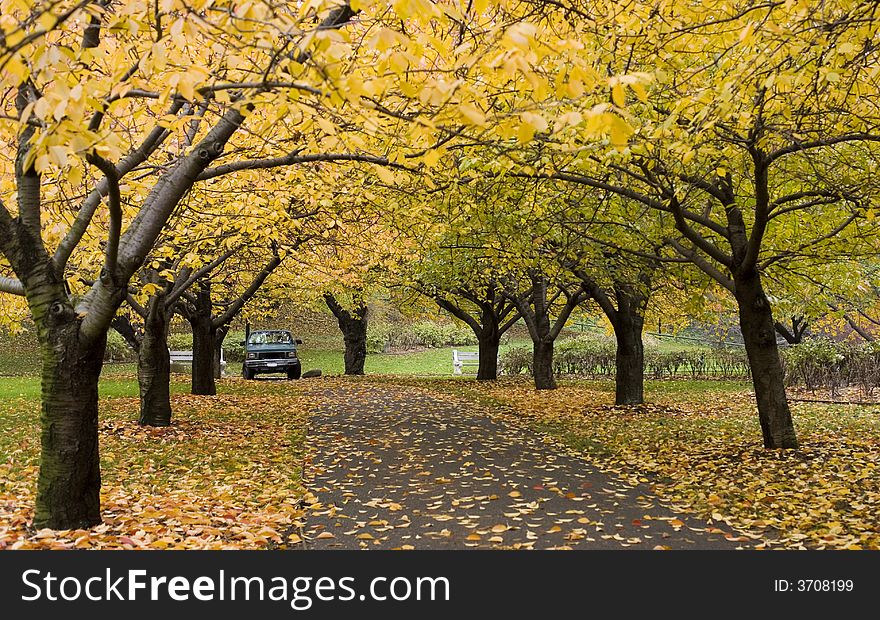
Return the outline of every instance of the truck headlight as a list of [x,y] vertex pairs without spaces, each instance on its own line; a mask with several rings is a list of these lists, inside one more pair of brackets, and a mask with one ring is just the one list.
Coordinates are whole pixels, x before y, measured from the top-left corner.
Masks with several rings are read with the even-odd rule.
[[246,358],[250,360],[256,358],[256,354],[252,352],[250,352],[248,353]]
[[296,352],[295,351],[291,351],[287,353],[287,357],[290,358],[296,358],[297,356]]

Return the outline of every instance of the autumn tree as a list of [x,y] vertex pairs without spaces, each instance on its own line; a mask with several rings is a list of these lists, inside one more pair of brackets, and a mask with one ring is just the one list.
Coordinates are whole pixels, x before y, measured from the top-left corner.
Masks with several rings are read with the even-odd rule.
[[[42,453],[35,522],[39,527],[74,528],[98,524],[100,480],[97,437],[97,386],[109,325],[128,292],[129,281],[145,260],[172,213],[195,184],[209,184],[219,192],[229,187],[229,174],[321,160],[388,162],[387,158],[356,152],[310,152],[279,122],[275,152],[252,140],[283,117],[288,123],[311,124],[330,106],[345,106],[349,124],[380,115],[377,89],[367,107],[364,88],[346,93],[346,85],[365,84],[364,72],[375,73],[374,41],[360,41],[356,50],[338,30],[354,13],[347,5],[272,7],[264,4],[190,3],[169,2],[158,5],[60,2],[23,4],[11,0],[2,4],[0,59],[4,90],[15,94],[3,100],[2,133],[15,152],[14,161],[3,159],[3,200],[0,204],[0,249],[12,272],[0,281],[1,291],[25,296],[39,335],[43,365]],[[102,268],[89,290],[79,297],[68,293],[66,266],[93,225],[104,228]],[[344,55],[354,59],[343,73],[339,61]],[[381,120],[373,120],[371,130],[381,134]],[[402,4],[396,11],[401,15],[413,8]]]
[[[523,157],[505,145],[491,152],[504,154],[506,161],[489,168],[582,185],[642,204],[664,224],[656,241],[706,274],[734,296],[752,373],[764,443],[768,449],[797,446],[776,340],[775,321],[766,283],[782,270],[807,271],[807,265],[850,260],[866,247],[876,247],[873,220],[876,178],[867,171],[876,165],[879,118],[871,102],[878,86],[875,73],[877,17],[870,4],[791,2],[739,8],[723,1],[698,5],[638,3],[609,7],[609,17],[593,24],[610,72],[616,76],[603,112],[619,119],[608,126],[606,150],[583,145],[582,132],[596,122],[597,111],[546,98],[535,123],[539,141],[546,146],[535,159],[533,148]],[[642,75],[653,79],[648,93]]]
[[477,380],[495,380],[498,376],[498,357],[502,337],[521,318],[516,304],[506,292],[503,282],[507,274],[495,255],[480,246],[481,240],[475,236],[463,239],[457,234],[448,233],[432,239],[424,234],[417,240],[421,248],[419,260],[406,266],[401,273],[403,284],[432,300],[441,308],[469,327],[477,339],[479,356]]
[[[139,424],[153,426],[168,426],[171,422],[172,412],[170,398],[170,364],[168,336],[171,323],[181,297],[197,282],[206,277],[233,254],[235,250],[228,250],[207,264],[195,269],[188,266],[172,265],[170,269],[162,269],[166,274],[170,271],[175,274],[173,278],[164,277],[157,268],[151,267],[143,270],[142,278],[147,292],[145,303],[140,303],[132,292],[126,295],[128,311],[117,313],[110,325],[115,329],[137,353],[140,406]],[[138,329],[129,312],[135,313],[139,317],[142,328]]]

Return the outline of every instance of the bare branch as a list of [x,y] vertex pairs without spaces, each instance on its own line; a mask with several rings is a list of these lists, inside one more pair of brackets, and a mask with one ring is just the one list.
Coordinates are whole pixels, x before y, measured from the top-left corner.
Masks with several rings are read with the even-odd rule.
[[6,293],[18,296],[25,296],[25,289],[23,284],[18,279],[0,276],[0,292]]
[[238,171],[264,169],[305,163],[350,161],[375,164],[410,171],[414,170],[403,165],[390,161],[387,157],[355,153],[329,153],[301,155],[302,149],[297,149],[286,155],[278,157],[234,162],[207,169],[198,177],[197,181],[202,181]]
[[251,284],[244,292],[241,296],[232,303],[223,314],[213,320],[214,327],[219,328],[231,322],[247,302],[254,296],[268,276],[281,264],[282,260],[277,253],[266,265],[254,279]]
[[797,142],[781,148],[767,155],[766,162],[768,166],[777,160],[786,155],[848,142],[875,142],[880,141],[880,135],[871,134],[871,133],[858,132],[806,142]]
[[[58,246],[52,260],[55,272],[62,276],[68,260],[82,239],[95,212],[101,201],[109,192],[109,184],[106,178],[96,185],[80,206],[76,218],[67,233]],[[122,178],[137,166],[145,162],[171,133],[163,127],[156,126],[138,147],[120,161],[116,168],[118,180]],[[175,114],[182,108],[182,103],[176,103],[169,109],[169,114]]]
[[708,261],[693,250],[685,247],[677,240],[671,238],[666,240],[674,249],[722,286],[729,291],[733,293],[735,290],[735,286],[733,280],[725,275]]
[[179,283],[175,283],[171,291],[166,297],[166,307],[170,308],[181,296],[183,292],[187,290],[198,280],[204,277],[215,269],[229,258],[242,247],[236,246],[216,258],[212,261],[193,272],[185,279]]
[[110,219],[108,230],[104,267],[102,277],[109,278],[109,282],[115,282],[119,245],[122,225],[122,217],[121,198],[117,168],[113,163],[100,156],[95,152],[91,152],[86,159],[104,173],[108,186],[108,207]]

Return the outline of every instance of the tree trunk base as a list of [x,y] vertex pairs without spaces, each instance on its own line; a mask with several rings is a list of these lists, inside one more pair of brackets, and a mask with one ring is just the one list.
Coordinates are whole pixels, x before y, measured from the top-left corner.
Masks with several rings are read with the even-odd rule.
[[101,523],[100,504],[101,479],[98,445],[98,385],[106,342],[106,334],[96,342],[86,346],[79,344],[78,322],[72,322],[63,327],[50,330],[42,338],[43,374],[42,378],[41,453],[34,524],[38,528],[65,529],[85,529]]

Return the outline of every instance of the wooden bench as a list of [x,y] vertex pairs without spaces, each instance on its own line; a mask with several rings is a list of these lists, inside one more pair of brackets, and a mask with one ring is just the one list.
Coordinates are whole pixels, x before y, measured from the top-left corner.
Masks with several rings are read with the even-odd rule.
[[[172,364],[187,365],[191,370],[193,359],[193,351],[177,351],[169,350],[170,363]],[[221,369],[221,375],[225,373],[226,363],[223,349],[221,349],[221,355],[220,359]]]
[[461,375],[463,367],[468,366],[479,366],[479,352],[466,352],[455,350],[453,350],[453,375]]

